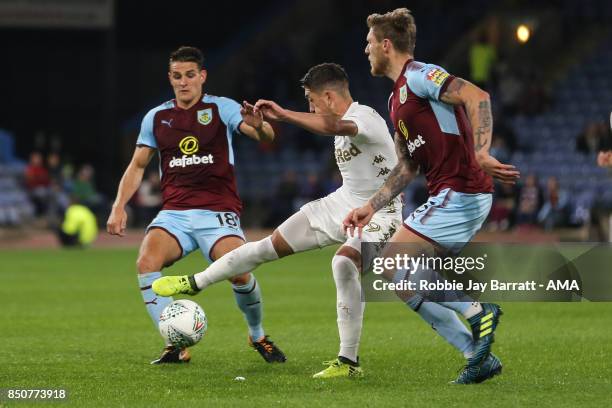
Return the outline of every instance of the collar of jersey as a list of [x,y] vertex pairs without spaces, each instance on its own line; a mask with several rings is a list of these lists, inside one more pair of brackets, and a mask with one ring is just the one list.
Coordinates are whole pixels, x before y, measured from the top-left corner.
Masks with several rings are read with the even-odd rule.
[[204,97],[207,95],[204,93],[202,93],[200,100],[197,102],[191,107],[187,109],[182,108],[178,106],[178,104],[176,100],[176,98],[172,99],[173,105],[174,103],[174,108],[172,109],[179,111],[183,111],[188,112],[195,109],[199,103],[204,101]]
[[415,60],[413,59],[408,59],[405,63],[400,74],[394,85],[394,88],[398,88],[397,87],[401,79],[405,74],[408,64],[409,64]]

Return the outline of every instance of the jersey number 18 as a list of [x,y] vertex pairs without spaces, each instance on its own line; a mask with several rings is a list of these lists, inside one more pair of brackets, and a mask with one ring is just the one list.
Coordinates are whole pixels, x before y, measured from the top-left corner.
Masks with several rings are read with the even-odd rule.
[[220,226],[225,226],[226,224],[231,227],[237,227],[239,223],[239,219],[237,215],[233,213],[218,213],[216,216],[219,222]]

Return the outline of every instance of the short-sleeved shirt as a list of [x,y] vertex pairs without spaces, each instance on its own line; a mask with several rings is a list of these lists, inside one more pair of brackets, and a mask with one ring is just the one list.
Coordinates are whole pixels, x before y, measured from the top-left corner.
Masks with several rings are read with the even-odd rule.
[[493,191],[493,179],[483,171],[477,162],[475,156],[472,130],[464,107],[450,105],[439,100],[440,95],[455,78],[439,66],[408,60],[395,84],[389,102],[390,113],[396,132],[405,138],[410,156],[420,167],[426,178],[429,194],[433,196],[446,188],[465,193],[489,193]]
[[173,99],[149,111],[143,119],[137,145],[150,147],[158,150],[160,161],[161,183],[164,210],[205,209],[215,211],[232,211],[240,215],[242,204],[237,192],[232,144],[232,137],[239,133],[239,127],[242,120],[239,104],[231,99],[209,95],[205,95],[195,105],[188,109],[179,108]]
[[365,105],[364,106],[354,101],[341,119],[354,122],[358,129],[357,136],[335,136],[334,144],[336,162],[343,179],[343,188],[348,189],[351,195],[366,200],[380,188],[397,162],[397,156],[394,148],[394,144],[385,121],[375,110]]

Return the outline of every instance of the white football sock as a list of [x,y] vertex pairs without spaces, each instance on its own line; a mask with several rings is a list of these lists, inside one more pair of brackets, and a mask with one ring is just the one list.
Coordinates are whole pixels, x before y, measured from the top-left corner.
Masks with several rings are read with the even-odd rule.
[[203,289],[210,285],[253,270],[262,263],[279,259],[271,240],[271,235],[259,241],[253,242],[249,242],[231,251],[215,261],[208,268],[201,272],[194,275],[195,281],[199,289]]
[[340,255],[335,255],[332,260],[332,269],[337,291],[337,319],[340,341],[340,347],[339,356],[347,358],[352,361],[357,362],[358,349],[362,327],[363,314],[365,303],[361,303],[361,287],[359,279],[359,272],[352,260],[347,257]]

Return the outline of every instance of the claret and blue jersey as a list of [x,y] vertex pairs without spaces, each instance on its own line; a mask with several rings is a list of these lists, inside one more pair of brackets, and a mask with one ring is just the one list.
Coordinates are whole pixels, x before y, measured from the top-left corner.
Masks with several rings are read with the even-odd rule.
[[440,96],[455,78],[439,66],[408,60],[395,84],[388,104],[396,132],[405,138],[409,154],[425,175],[430,196],[427,202],[414,211],[404,222],[405,227],[422,237],[454,252],[458,251],[471,240],[486,219],[491,208],[493,185],[492,178],[482,170],[475,157],[472,129],[463,106],[455,106],[440,101]]
[[173,99],[149,111],[143,119],[137,144],[157,149],[160,157],[161,183],[164,210],[206,209],[216,211],[231,211],[239,215],[242,207],[237,191],[234,167],[234,155],[232,147],[232,137],[239,133],[239,127],[242,120],[239,104],[230,98],[206,95],[192,107],[188,109],[179,108]]
[[237,190],[234,168],[234,155],[232,147],[232,137],[238,134],[242,118],[239,104],[229,98],[206,95],[190,109],[179,108],[174,101],[169,101],[149,111],[143,119],[137,145],[151,147],[159,151],[163,208],[147,229],[159,228],[164,230],[176,239],[184,256],[199,248],[210,263],[211,251],[217,241],[226,236],[236,236],[244,240],[239,217],[242,206]]
[[436,195],[445,188],[450,188],[456,192],[473,193],[488,193],[493,191],[492,179],[479,166],[475,157],[472,130],[463,106],[454,106],[440,101],[440,95],[455,78],[439,66],[408,60],[394,86],[393,92],[389,100],[389,107],[393,124],[397,133],[404,137],[411,157],[419,165],[426,178],[430,195]]

